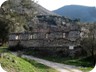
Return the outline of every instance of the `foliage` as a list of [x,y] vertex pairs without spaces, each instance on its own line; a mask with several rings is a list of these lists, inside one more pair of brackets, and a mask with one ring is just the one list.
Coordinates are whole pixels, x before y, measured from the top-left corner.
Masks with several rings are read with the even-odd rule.
[[21,2],[22,6],[30,9],[31,7],[32,1],[30,0],[21,0]]
[[[7,20],[3,18],[0,18],[0,41],[2,44],[6,42],[8,40],[8,36],[10,29],[10,21]],[[6,21],[5,22],[5,20],[6,20]]]
[[2,5],[1,8],[3,11],[1,14],[4,18],[10,20],[12,23],[11,28],[11,32],[23,32],[27,30],[28,30],[28,24],[32,19],[35,15],[34,13],[35,11],[34,5],[34,1],[28,0],[19,0],[21,1],[15,0],[7,0],[9,1],[5,1]]
[[96,24],[94,24],[96,23],[92,24],[86,27],[88,29],[87,34],[86,36],[82,38],[81,45],[85,51],[86,51],[88,56],[90,56],[91,54],[93,61],[93,65],[95,65],[96,57],[95,58],[96,52],[96,36],[95,38],[96,32]]
[[18,42],[16,46],[9,47],[8,49],[11,51],[19,51],[24,49],[25,47],[20,44],[20,42]]

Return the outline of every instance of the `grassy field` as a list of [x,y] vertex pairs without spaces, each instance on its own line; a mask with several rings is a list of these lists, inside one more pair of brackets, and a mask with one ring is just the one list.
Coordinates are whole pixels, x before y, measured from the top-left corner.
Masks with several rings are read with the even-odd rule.
[[[57,71],[53,69],[43,65],[31,60],[20,58],[15,56],[11,54],[10,53],[7,49],[6,51],[6,48],[0,48],[0,52],[7,52],[8,54],[11,58],[11,59],[15,59],[16,60],[16,64],[14,63],[15,61],[13,60],[10,61],[10,58],[4,59],[5,60],[1,59],[0,58],[0,63],[1,61],[2,63],[2,65],[6,70],[6,68],[11,70],[12,69],[16,70],[16,72],[18,72],[18,70],[21,72],[26,72],[26,70],[31,70],[33,71],[27,71],[30,72],[57,72]],[[78,68],[82,70],[84,72],[88,72],[93,69],[92,62],[91,64],[92,60],[91,62],[92,59],[89,57],[85,58],[81,58],[77,59],[70,58],[66,57],[68,58],[58,56],[54,56],[50,55],[40,54],[39,51],[34,51],[30,50],[26,51],[26,49],[24,54],[27,54],[35,56],[41,58],[55,62],[61,63],[65,64],[78,66]],[[10,65],[7,67],[7,65],[9,64],[6,63],[12,64],[11,65],[10,67]],[[12,66],[13,67],[15,68],[11,68],[11,67]],[[6,64],[7,64],[6,66],[5,64]],[[5,61],[3,62],[2,61]],[[31,68],[32,66],[32,69]],[[31,69],[28,69],[29,68]]]
[[58,56],[54,56],[50,55],[46,56],[42,54],[42,55],[38,52],[40,51],[34,51],[30,50],[30,51],[25,52],[25,54],[33,55],[33,56],[45,59],[51,61],[65,64],[71,65],[78,66],[80,70],[84,71],[82,72],[87,72],[91,71],[94,67],[93,68],[91,61],[92,63],[92,59],[89,57],[85,58],[81,58],[75,59],[68,57],[67,58]]
[[0,62],[3,68],[8,72],[59,72],[51,68],[36,62],[37,61],[31,60],[30,60],[18,57],[13,55],[8,51],[4,48],[0,48],[0,54],[2,54],[0,58]]

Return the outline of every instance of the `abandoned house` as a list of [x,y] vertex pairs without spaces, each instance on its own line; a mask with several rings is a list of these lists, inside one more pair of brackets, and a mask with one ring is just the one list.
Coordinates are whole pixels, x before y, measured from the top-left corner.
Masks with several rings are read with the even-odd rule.
[[[33,32],[29,32],[15,33],[10,33],[9,38],[9,46],[14,46],[18,44],[19,43],[25,47],[59,47],[68,46],[71,50],[74,46],[78,46],[79,45],[80,35],[80,27],[74,22],[66,22],[65,19],[59,18],[61,17],[56,17],[52,18],[52,19],[56,19],[49,22],[48,19],[50,19],[50,18],[51,17],[47,16],[42,17],[44,16],[39,16],[38,20],[39,24],[36,25],[39,27],[35,28],[35,26],[32,31]],[[43,17],[45,17],[49,18],[47,19]],[[55,22],[55,26],[54,24]]]

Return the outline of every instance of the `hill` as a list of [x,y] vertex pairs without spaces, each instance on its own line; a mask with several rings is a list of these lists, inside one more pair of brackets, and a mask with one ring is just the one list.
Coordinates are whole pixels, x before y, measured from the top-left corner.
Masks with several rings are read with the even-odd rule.
[[[5,1],[1,6],[0,13],[1,19],[3,16],[6,20],[7,19],[12,22],[12,25],[10,26],[13,26],[11,30],[11,31],[16,32],[23,32],[34,31],[36,32],[37,30],[40,31],[40,29],[49,30],[47,29],[53,30],[55,29],[56,30],[58,29],[57,26],[61,27],[59,26],[63,25],[61,24],[64,23],[72,21],[69,19],[56,14],[50,11],[49,11],[36,3],[32,2],[34,1],[28,0],[14,0],[16,1],[12,0],[7,0],[9,1]],[[56,26],[51,26],[54,25]],[[60,29],[62,28],[59,28],[59,30]]]
[[16,56],[12,54],[5,48],[0,47],[0,56],[1,54],[0,61],[1,65],[4,69],[5,70],[8,72],[59,72],[49,67],[42,64],[35,62],[37,61],[32,60],[19,57]]
[[30,0],[14,0],[16,1],[12,0],[7,0],[9,1],[5,1],[1,6],[0,11],[0,16],[1,18],[4,17],[4,19],[7,19],[13,23],[13,27],[15,27],[10,31],[17,32],[24,32],[25,30],[28,31],[31,29],[28,27],[33,26],[33,28],[37,27],[38,26],[33,24],[37,24],[38,20],[37,16],[39,15],[42,16],[42,15],[45,16],[43,15],[47,16],[45,15],[49,16],[47,15],[52,16],[56,16],[58,15],[54,13],[50,11],[49,11],[38,4]]
[[85,22],[92,22],[96,21],[96,8],[95,7],[91,7],[78,5],[66,5],[68,6],[64,6],[58,9],[53,11],[54,12],[60,15],[68,17],[72,19],[78,18],[82,21]]
[[58,15],[56,14],[55,13],[48,10],[43,7],[37,3],[33,2],[35,1],[27,0],[14,0],[16,1],[12,0],[8,0],[4,2],[1,6],[1,8],[5,9],[5,10],[9,8],[9,10],[12,9],[10,10],[18,13],[33,13],[34,11],[34,14],[39,15]]

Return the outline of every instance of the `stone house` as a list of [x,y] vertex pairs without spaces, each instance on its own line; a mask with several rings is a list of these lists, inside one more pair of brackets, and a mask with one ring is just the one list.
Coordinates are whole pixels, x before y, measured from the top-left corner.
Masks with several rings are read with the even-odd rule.
[[68,25],[67,23],[61,26],[62,27],[54,26],[50,25],[50,27],[43,29],[45,28],[41,28],[38,30],[39,29],[35,29],[31,32],[23,33],[25,32],[19,33],[10,33],[9,38],[9,46],[14,46],[18,44],[18,42],[25,47],[58,47],[69,46],[67,47],[72,48],[72,46],[76,46],[79,45],[80,35],[80,27],[78,25],[69,23]]

